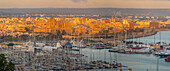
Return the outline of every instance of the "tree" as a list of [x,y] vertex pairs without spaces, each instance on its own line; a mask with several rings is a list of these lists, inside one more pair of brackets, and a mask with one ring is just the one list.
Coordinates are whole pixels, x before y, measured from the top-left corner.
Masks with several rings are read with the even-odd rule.
[[62,35],[66,35],[67,34],[65,30],[63,30],[62,33]]
[[10,60],[9,63],[6,59],[5,55],[4,54],[0,54],[0,71],[14,71],[15,70],[15,66]]
[[142,28],[137,28],[133,31],[136,32],[144,32],[144,29]]
[[20,37],[21,39],[26,41],[29,37],[28,35],[21,35]]
[[58,36],[61,40],[62,36],[62,34],[58,29],[57,34],[57,38]]
[[15,44],[13,43],[9,43],[8,46],[13,46]]
[[27,32],[31,30],[27,27],[25,27],[25,29]]

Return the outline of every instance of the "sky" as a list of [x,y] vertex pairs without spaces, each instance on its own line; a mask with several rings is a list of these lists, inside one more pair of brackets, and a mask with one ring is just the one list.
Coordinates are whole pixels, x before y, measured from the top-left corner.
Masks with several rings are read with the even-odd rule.
[[166,8],[170,9],[170,0],[1,0],[0,4],[0,8]]

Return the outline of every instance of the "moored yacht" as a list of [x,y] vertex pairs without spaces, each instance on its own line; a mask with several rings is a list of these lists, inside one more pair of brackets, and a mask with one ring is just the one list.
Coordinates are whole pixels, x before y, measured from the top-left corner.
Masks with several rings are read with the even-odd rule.
[[165,57],[170,56],[170,48],[163,48],[165,49],[155,52],[155,54],[161,57]]

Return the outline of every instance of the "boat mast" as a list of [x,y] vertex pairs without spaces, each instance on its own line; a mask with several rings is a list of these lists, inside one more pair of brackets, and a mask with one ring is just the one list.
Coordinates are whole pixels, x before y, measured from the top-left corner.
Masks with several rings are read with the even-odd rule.
[[[116,36],[116,30],[114,33],[114,48],[116,44],[116,38],[115,40]],[[118,54],[114,53],[115,63],[117,63],[117,55]],[[118,33],[118,46],[119,44],[119,31]],[[116,29],[117,29],[116,25],[114,25]],[[118,49],[119,49],[119,48],[118,47]]]
[[154,36],[154,46],[155,44],[155,34]]
[[[106,46],[104,44],[104,62],[106,59],[106,52],[105,48]],[[106,30],[105,32],[105,40],[106,38]]]
[[32,30],[33,36],[34,47],[35,45],[36,47],[36,42],[34,34],[34,27],[34,23],[32,24],[33,26],[32,28],[33,32]]
[[[93,60],[92,57],[93,56],[92,53],[92,47],[94,46],[89,45],[91,48],[90,60],[92,61]],[[92,40],[91,37],[91,30],[89,31],[90,39],[91,40]],[[88,25],[89,27],[89,24]],[[93,45],[93,44],[92,43],[92,45]]]
[[157,68],[156,66],[157,70],[155,71],[159,71],[159,58],[157,58]]
[[[114,39],[114,46],[115,48],[116,41],[115,37],[116,39],[116,32],[115,30]],[[118,54],[114,53],[115,63],[117,63],[117,55]],[[118,40],[118,46],[120,43],[119,42],[120,36],[119,38],[120,32],[119,30],[118,33],[118,38],[117,36]],[[117,12],[114,13],[115,19],[117,18]],[[117,29],[116,25],[114,25],[116,29]]]
[[161,30],[160,33],[160,43],[162,46],[161,35]]
[[[125,26],[127,24],[125,21],[125,25],[123,23],[123,27],[125,31],[125,48],[127,44],[126,40],[127,38],[127,30]],[[126,18],[125,17],[125,19],[126,19]]]

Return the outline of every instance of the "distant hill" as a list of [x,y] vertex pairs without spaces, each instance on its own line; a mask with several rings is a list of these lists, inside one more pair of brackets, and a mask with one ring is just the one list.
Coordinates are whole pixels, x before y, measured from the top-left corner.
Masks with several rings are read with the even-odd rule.
[[140,14],[155,15],[170,15],[170,9],[133,9],[117,8],[10,8],[8,9],[0,9],[0,15],[13,15],[28,14],[84,14],[91,15],[95,14],[102,15],[112,15],[116,13],[119,15],[122,14]]

